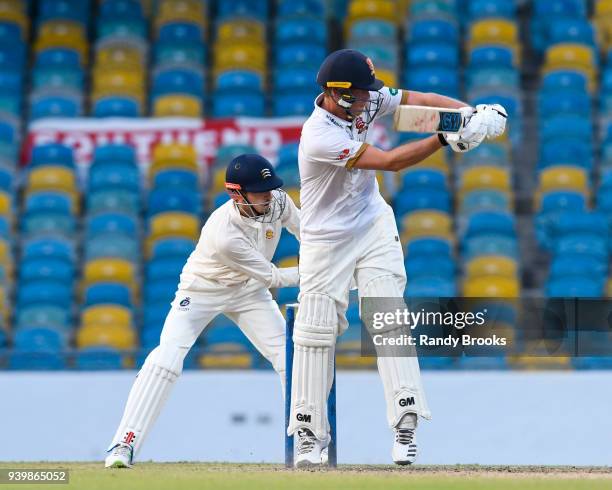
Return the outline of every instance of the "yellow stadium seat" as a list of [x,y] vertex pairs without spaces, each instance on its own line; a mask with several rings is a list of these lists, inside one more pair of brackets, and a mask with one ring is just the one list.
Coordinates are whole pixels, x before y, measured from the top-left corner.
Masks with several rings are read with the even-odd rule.
[[39,52],[45,49],[66,47],[77,50],[81,55],[83,59],[87,59],[88,47],[88,43],[83,26],[75,22],[62,20],[60,21],[48,21],[43,23],[40,28],[38,37],[35,43],[35,50]]
[[65,167],[49,165],[45,165],[31,170],[28,176],[28,181],[27,188],[28,192],[53,190],[64,191],[70,193],[77,192],[76,177],[73,171]]
[[209,369],[248,369],[252,367],[252,357],[250,353],[239,353],[235,352],[221,353],[210,352],[202,355],[199,359],[199,363],[202,368]]
[[285,190],[290,198],[291,198],[296,205],[296,206],[300,207],[300,192],[299,188],[287,188]]
[[13,213],[12,214],[11,196],[9,193],[0,191],[0,215],[12,219]]
[[511,47],[517,47],[518,43],[518,27],[517,23],[509,20],[508,19],[484,19],[473,23],[470,30],[470,44],[472,48],[480,45],[501,44]]
[[131,327],[132,323],[132,316],[129,308],[120,305],[104,304],[102,305],[96,305],[85,308],[82,314],[82,325],[85,326],[95,325],[110,326],[114,325],[125,328]]
[[574,190],[585,193],[588,192],[589,186],[588,177],[585,170],[576,166],[559,165],[546,168],[541,171],[539,177],[539,190],[543,193],[558,190]]
[[504,276],[486,275],[488,276],[479,276],[467,279],[464,284],[464,297],[488,297],[511,298],[515,298],[519,296],[520,287],[519,282],[516,278],[511,278]]
[[13,0],[5,0],[0,3],[0,21],[13,22],[21,27],[21,37],[23,40],[27,39],[27,35],[29,30],[29,18],[25,12],[23,7],[20,3]]
[[187,213],[177,212],[163,212],[152,217],[150,222],[151,230],[150,239],[155,240],[167,237],[175,237],[180,236],[195,239],[199,236],[200,230],[200,223],[198,217]]
[[450,215],[440,211],[427,210],[423,211],[417,211],[410,213],[402,219],[402,240],[408,241],[414,238],[423,237],[438,237],[451,239],[452,235],[452,219]]
[[376,69],[376,77],[384,82],[385,86],[390,87],[398,87],[398,79],[397,75],[394,71],[383,69]]
[[511,258],[506,256],[490,255],[483,256],[479,256],[469,261],[466,266],[466,275],[471,278],[481,276],[490,276],[490,275],[507,277],[512,278],[516,278],[518,273],[518,269],[516,261]]
[[353,0],[349,5],[347,20],[347,26],[358,20],[365,19],[379,19],[397,23],[400,17],[398,17],[397,6],[393,0]]
[[461,177],[460,192],[463,194],[475,190],[498,190],[507,192],[511,192],[511,183],[510,174],[507,169],[491,166],[477,166],[465,170]]
[[189,117],[198,118],[202,116],[202,105],[200,100],[196,97],[185,95],[168,95],[157,97],[155,100],[153,112],[153,116],[158,117]]
[[237,20],[233,21],[227,21],[220,24],[217,33],[216,43],[230,43],[234,42],[241,43],[261,43],[265,42],[265,25],[256,20]]
[[177,143],[172,143],[170,144],[160,144],[155,147],[153,151],[153,156],[152,160],[154,164],[165,164],[171,166],[183,166],[196,168],[197,156],[194,146]]
[[594,20],[602,16],[612,16],[612,0],[596,0],[595,5],[595,11]]
[[264,45],[240,44],[231,44],[229,45],[218,45],[215,50],[215,59],[214,68],[216,73],[227,70],[234,69],[244,69],[256,71],[263,74],[266,69],[266,51]]
[[134,69],[135,68],[144,65],[143,54],[141,51],[133,47],[126,45],[113,45],[113,46],[99,50],[97,53],[96,61],[101,70],[108,69],[117,66],[123,66]]
[[135,347],[137,342],[136,335],[134,329],[115,325],[89,325],[81,328],[77,331],[76,342],[78,348],[83,348],[95,346],[107,346],[119,349],[131,349]]
[[346,353],[339,352],[336,356],[336,366],[340,367],[343,369],[361,369],[376,368],[376,358],[363,356],[359,353],[350,354]]
[[121,90],[124,88],[130,90],[144,90],[144,79],[143,74],[136,71],[126,70],[121,71],[106,71],[96,73],[94,80],[94,91],[102,89],[108,89]]
[[225,179],[226,169],[222,168],[217,168],[219,169],[214,170],[212,182],[212,192],[216,194],[225,191]]
[[402,172],[408,172],[421,170],[426,169],[434,169],[442,172],[448,176],[450,172],[450,167],[445,158],[444,153],[440,151],[433,154],[429,157],[424,160],[417,165],[411,166]]
[[130,286],[134,285],[136,272],[133,264],[127,260],[111,258],[102,258],[88,261],[85,265],[84,272],[84,282],[86,286],[97,282],[118,282]]
[[294,256],[290,257],[286,257],[278,262],[278,267],[283,268],[291,267],[295,267],[298,266],[298,258],[297,256]]
[[589,46],[573,43],[560,43],[551,46],[547,49],[545,57],[544,70],[545,73],[555,70],[579,70],[584,71],[590,79],[594,78],[597,64],[595,60],[594,52]]

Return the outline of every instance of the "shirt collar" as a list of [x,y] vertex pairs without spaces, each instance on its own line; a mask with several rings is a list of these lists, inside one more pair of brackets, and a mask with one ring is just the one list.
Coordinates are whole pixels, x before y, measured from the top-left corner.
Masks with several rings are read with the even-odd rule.
[[231,201],[229,203],[230,209],[230,213],[232,221],[239,227],[242,229],[244,229],[248,227],[253,228],[258,228],[259,222],[248,218],[241,215],[236,205]]
[[327,120],[333,124],[341,128],[346,128],[351,126],[353,122],[342,119],[338,117],[324,109],[319,105],[321,101],[324,94],[323,93],[316,97],[314,104],[314,112],[317,116]]

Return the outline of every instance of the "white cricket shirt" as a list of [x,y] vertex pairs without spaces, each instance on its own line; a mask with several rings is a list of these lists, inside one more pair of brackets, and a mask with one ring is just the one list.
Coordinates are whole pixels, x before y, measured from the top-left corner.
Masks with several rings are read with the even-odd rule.
[[[374,170],[353,169],[353,166],[369,144],[368,137],[372,135],[373,131],[365,131],[363,120],[359,116],[352,122],[346,121],[333,115],[319,106],[323,93],[315,99],[314,110],[303,126],[299,148],[299,167],[301,183],[300,199],[301,203],[301,236],[303,241],[327,241],[339,239],[359,233],[371,224],[388,206],[380,194]],[[402,91],[385,87],[379,91],[382,95],[381,106],[375,120],[388,114],[392,114],[401,102]],[[375,96],[377,92],[371,92],[371,97]]]
[[272,288],[298,285],[299,279],[297,267],[278,269],[271,261],[277,247],[283,226],[299,240],[299,211],[289,196],[287,196],[286,207],[280,219],[273,223],[260,223],[241,215],[231,200],[225,203],[212,213],[203,227],[196,247],[189,257],[181,273],[179,288],[194,291],[208,291],[223,286],[234,286],[252,279],[260,281],[264,287]]

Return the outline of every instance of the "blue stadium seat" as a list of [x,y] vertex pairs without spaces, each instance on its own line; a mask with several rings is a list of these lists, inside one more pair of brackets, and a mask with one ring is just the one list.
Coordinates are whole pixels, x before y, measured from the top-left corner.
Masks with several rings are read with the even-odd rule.
[[77,67],[81,66],[81,61],[79,53],[76,50],[68,48],[51,48],[39,52],[36,58],[35,65],[35,69],[41,68],[45,68],[54,66]]
[[459,92],[459,75],[456,69],[440,67],[442,68],[431,67],[412,69],[412,67],[407,67],[404,74],[405,84],[413,90],[426,92],[431,91],[451,96],[453,95],[458,96]]
[[83,349],[77,352],[74,360],[75,362],[75,368],[79,370],[103,370],[105,371],[122,369],[123,365],[122,356],[120,352],[109,347],[94,347]]
[[349,35],[348,34],[349,39],[366,40],[377,42],[390,42],[395,43],[397,39],[397,25],[387,20],[377,19],[364,19],[356,21],[351,25]]
[[[144,295],[145,305],[159,304],[161,303],[168,305],[174,297],[179,280],[178,277],[170,279],[167,278],[158,280],[149,280],[148,278],[144,290]],[[161,329],[163,325],[163,318],[154,323]]]
[[560,43],[575,43],[584,44],[595,47],[595,32],[593,26],[588,20],[575,18],[576,19],[561,19],[553,21],[547,28],[547,40],[550,45]]
[[608,264],[596,259],[595,257],[576,254],[565,255],[561,254],[553,258],[550,269],[550,277],[555,279],[569,276],[573,277],[578,276],[589,276],[593,278],[597,278],[601,281],[607,278],[608,270]]
[[213,104],[212,115],[219,118],[226,117],[248,116],[253,117],[263,117],[265,111],[264,98],[263,94],[235,94],[231,92],[229,93],[217,93],[213,98]]
[[15,173],[13,169],[6,168],[4,167],[0,167],[0,190],[11,193],[13,189]]
[[66,331],[72,328],[70,311],[69,307],[64,307],[52,304],[27,304],[17,310],[15,322],[17,328],[34,327],[44,327]]
[[407,54],[407,61],[410,66],[416,68],[428,66],[455,68],[459,65],[459,54],[458,49],[454,46],[439,43],[435,44],[420,44],[411,48]]
[[70,97],[48,96],[37,101],[32,105],[31,114],[31,119],[38,119],[50,117],[64,117],[68,118],[80,116],[82,111],[82,108],[79,102],[74,98]]
[[408,281],[405,294],[408,297],[431,297],[435,298],[440,297],[452,297],[456,296],[456,286],[454,280],[451,280],[439,277],[421,277]]
[[140,194],[130,190],[109,188],[102,188],[104,189],[86,193],[86,202],[87,212],[92,215],[110,212],[119,212],[136,216],[140,214],[141,207],[140,202]]
[[409,192],[401,192],[396,195],[394,206],[395,211],[398,216],[403,216],[404,214],[419,210],[431,209],[449,213],[451,210],[451,203],[450,194],[445,190],[441,190],[433,188],[411,188]]
[[423,255],[437,257],[451,257],[451,246],[449,242],[443,239],[431,238],[419,238],[409,241],[406,248],[407,257],[410,257]]
[[185,190],[171,189],[154,189],[149,193],[148,202],[148,208],[147,212],[150,217],[158,213],[169,211],[180,211],[199,215],[201,212],[201,195],[197,192],[190,192]]
[[430,277],[437,277],[449,280],[453,280],[455,273],[455,262],[449,257],[437,257],[433,261],[430,256],[424,255],[406,258],[404,263],[408,280],[409,282],[417,278]]
[[93,112],[94,117],[100,118],[115,117],[119,117],[134,118],[139,116],[140,112],[139,104],[137,100],[129,97],[119,97],[115,96],[97,100],[94,105]]
[[100,232],[86,239],[84,246],[85,250],[85,259],[90,260],[107,257],[120,258],[136,263],[141,260],[142,254],[137,236],[133,236],[120,232]]
[[52,1],[48,0],[42,0],[40,3],[38,15],[38,21],[41,23],[48,20],[57,20],[55,19],[72,20],[84,24],[86,23],[89,16],[89,2],[83,2],[67,0],[56,0]]
[[280,288],[277,291],[276,299],[279,304],[284,304],[293,303],[297,302],[299,291],[299,287],[286,287]]
[[505,67],[494,68],[488,67],[482,68],[473,68],[467,71],[467,88],[468,92],[473,92],[487,88],[497,89],[511,91],[516,91],[520,90],[520,75],[519,71],[513,68]]
[[41,327],[28,327],[16,329],[13,340],[14,349],[33,352],[40,351],[59,351],[66,347],[66,336],[62,333],[54,329]]
[[156,259],[175,257],[181,257],[185,259],[192,253],[195,247],[194,241],[182,238],[166,238],[168,239],[157,240],[153,246],[152,257]]
[[587,142],[593,137],[593,126],[590,119],[577,115],[553,115],[550,117],[546,117],[541,120],[540,136],[541,142],[563,139],[567,137],[574,137]]
[[567,236],[571,236],[577,233],[585,233],[599,236],[604,239],[608,239],[608,223],[606,218],[603,214],[595,212],[581,212],[572,210],[563,213],[562,218],[555,222],[554,231],[554,239],[559,239]]
[[287,257],[297,256],[299,252],[299,243],[295,237],[289,233],[285,231],[283,231],[274,255],[274,261],[279,261]]
[[466,239],[462,244],[463,250],[463,256],[464,260],[468,261],[480,255],[502,255],[516,259],[518,258],[518,244],[516,239],[508,236],[493,234],[484,234],[478,236]]
[[546,295],[549,297],[570,297],[593,298],[598,298],[602,296],[603,292],[603,285],[601,282],[586,276],[580,277],[573,276],[569,278],[554,279],[547,282],[546,287]]
[[608,245],[607,240],[598,235],[582,234],[577,234],[560,238],[554,245],[554,252],[556,255],[563,254],[579,254],[590,255],[600,260],[604,261],[608,261]]
[[232,70],[221,73],[216,80],[216,86],[217,90],[235,90],[251,92],[261,92],[263,88],[263,80],[261,74],[256,72],[243,70]]
[[309,67],[313,69],[318,69],[323,60],[325,59],[327,52],[325,47],[319,45],[301,44],[293,44],[289,45],[277,46],[276,53],[276,67],[283,66],[284,68],[293,67]]
[[592,168],[594,155],[592,146],[590,142],[575,138],[571,138],[566,137],[562,145],[543,145],[540,150],[540,159],[538,163],[538,170],[554,165],[573,165],[581,167],[588,171]]
[[125,189],[138,193],[140,188],[140,173],[138,168],[134,163],[120,162],[115,163],[107,162],[100,163],[96,162],[91,166],[89,174],[89,191],[92,192],[98,190],[111,188],[116,189]]
[[141,18],[143,15],[143,10],[140,1],[136,0],[107,0],[101,4],[98,15],[104,18],[112,18],[116,17],[129,18]]
[[461,204],[461,214],[468,214],[478,213],[484,211],[489,211],[507,213],[511,211],[511,204],[509,196],[505,193],[494,190],[479,190],[470,192],[465,195]]
[[72,285],[69,285],[63,282],[44,280],[33,281],[19,287],[17,293],[17,307],[18,309],[31,305],[49,304],[67,308],[72,305],[73,297]]
[[459,42],[459,29],[457,23],[443,19],[424,19],[411,22],[406,32],[406,37],[410,45],[421,43],[446,43],[456,47]]
[[37,145],[33,147],[30,162],[30,167],[35,167],[41,165],[60,165],[72,168],[74,168],[74,156],[71,148],[65,145],[54,143],[48,143],[50,144]]
[[588,87],[588,81],[586,75],[583,73],[578,71],[564,70],[557,70],[544,74],[542,78],[542,89],[547,91],[558,90],[571,90],[579,92],[586,92]]
[[18,350],[14,350],[10,352],[8,368],[14,370],[33,370],[37,371],[44,370],[60,370],[65,369],[66,365],[65,359],[62,355],[55,352],[34,352]]
[[273,101],[274,107],[273,112],[275,117],[300,116],[307,116],[312,112],[313,108],[314,100],[320,91],[318,89],[317,91],[297,92],[290,94],[283,94],[275,95]]
[[487,18],[505,18],[513,21],[516,17],[516,9],[517,7],[515,2],[509,2],[505,0],[470,0],[468,3],[468,15],[471,22]]
[[25,211],[27,215],[32,215],[37,213],[52,212],[68,215],[71,215],[71,204],[70,197],[66,194],[59,192],[37,192],[27,196],[25,203]]
[[310,68],[285,68],[284,66],[277,69],[274,79],[274,85],[277,93],[291,93],[297,90],[299,91],[320,92],[320,87],[317,85],[316,80],[317,70]]
[[153,259],[146,264],[146,271],[147,281],[171,280],[178,281],[179,276],[185,264],[185,260],[183,258],[167,257],[169,258]]
[[324,20],[311,17],[296,17],[292,18],[285,18],[277,21],[277,26],[275,36],[276,47],[288,43],[301,42],[321,44],[324,48],[327,43],[327,26]]
[[156,173],[153,180],[153,187],[157,189],[168,188],[190,189],[194,190],[198,190],[198,176],[195,172],[177,169],[175,170],[163,170]]
[[279,0],[277,7],[277,18],[305,17],[310,16],[317,18],[324,18],[326,11],[325,5],[323,0]]
[[30,281],[45,280],[49,280],[62,281],[70,283],[74,280],[75,272],[73,265],[63,260],[46,257],[40,258],[30,258],[21,261],[19,272],[19,280],[21,285],[25,284]]
[[469,64],[470,69],[480,67],[488,67],[497,68],[504,67],[513,68],[516,62],[512,50],[502,46],[492,46],[483,46],[474,48],[470,53]]
[[201,27],[195,23],[185,22],[170,22],[160,26],[158,37],[158,42],[178,42],[194,44],[202,44],[204,37],[204,33]]
[[222,0],[217,2],[218,20],[223,20],[231,18],[254,18],[263,22],[267,20],[269,9],[269,5],[267,0],[235,0],[231,2],[227,2]]
[[463,240],[486,234],[491,234],[500,235],[508,237],[516,237],[516,225],[513,213],[496,212],[486,211],[471,215],[465,231],[463,235]]
[[405,191],[412,188],[422,189],[426,187],[446,191],[447,189],[446,177],[441,171],[426,169],[419,170],[417,169],[403,174],[402,179],[402,186]]
[[106,145],[97,146],[94,151],[93,160],[94,164],[103,163],[135,163],[136,159],[136,154],[135,149],[133,146],[126,144],[104,144]]
[[201,73],[195,70],[184,68],[172,68],[160,72],[155,75],[153,79],[152,89],[152,93],[154,97],[162,95],[182,93],[200,97],[204,97],[204,80]]
[[550,115],[569,114],[573,114],[589,118],[591,114],[591,100],[589,94],[585,92],[581,92],[570,90],[559,90],[557,91],[547,91],[541,92],[538,103],[538,109],[540,118],[544,119],[550,117]]
[[87,235],[91,237],[101,233],[122,233],[125,235],[132,237],[138,236],[138,226],[137,222],[132,216],[119,213],[107,213],[91,217],[90,217],[86,227]]
[[85,291],[84,307],[101,304],[109,304],[122,305],[129,308],[132,306],[131,295],[130,289],[126,286],[122,284],[108,283],[95,283],[87,288]]

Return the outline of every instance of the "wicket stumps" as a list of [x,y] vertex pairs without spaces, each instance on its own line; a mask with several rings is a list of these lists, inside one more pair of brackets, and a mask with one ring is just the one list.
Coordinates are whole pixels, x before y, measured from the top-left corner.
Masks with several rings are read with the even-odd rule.
[[[294,346],[293,341],[293,331],[295,316],[298,304],[289,304],[286,308],[286,366],[285,399],[285,467],[292,468],[294,464],[294,436],[287,436],[287,430],[290,421],[292,379]],[[337,467],[337,446],[336,423],[336,384],[335,361],[334,359],[334,377],[328,400],[327,407],[330,430],[331,441],[328,447],[328,463],[330,467]]]

